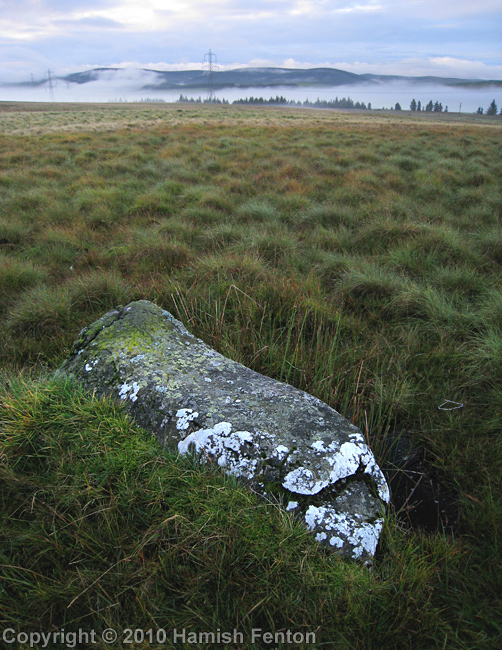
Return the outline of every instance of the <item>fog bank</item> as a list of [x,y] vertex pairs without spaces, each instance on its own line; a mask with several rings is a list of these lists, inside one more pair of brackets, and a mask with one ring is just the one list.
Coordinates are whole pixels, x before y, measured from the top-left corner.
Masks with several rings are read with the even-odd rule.
[[[318,99],[327,101],[349,97],[356,102],[371,104],[372,108],[394,108],[398,102],[403,110],[409,109],[412,99],[420,101],[423,108],[429,101],[441,103],[450,112],[474,113],[481,106],[485,111],[494,98],[500,110],[502,106],[502,88],[490,86],[479,88],[439,85],[419,85],[415,83],[391,82],[378,84],[359,84],[331,87],[308,87],[290,86],[237,88],[233,87],[215,90],[214,97],[221,100],[233,101],[251,97],[268,99],[279,95],[289,100],[314,102]],[[99,79],[81,85],[54,78],[52,92],[47,82],[21,85],[0,85],[0,101],[67,102],[108,102],[121,101],[132,102],[150,99],[159,99],[169,102],[176,102],[182,94],[190,99],[207,98],[208,88],[159,90],[150,88],[146,91],[143,86],[154,85],[159,82],[154,73],[131,69],[101,73]]]

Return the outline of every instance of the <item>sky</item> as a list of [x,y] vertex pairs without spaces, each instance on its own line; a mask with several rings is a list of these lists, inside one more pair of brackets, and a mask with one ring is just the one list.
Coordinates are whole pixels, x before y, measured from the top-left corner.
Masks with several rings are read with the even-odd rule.
[[0,83],[42,78],[49,68],[57,75],[98,67],[127,66],[161,69],[199,69],[209,48],[216,54],[220,69],[245,66],[334,67],[357,73],[366,72],[412,76],[430,75],[502,80],[502,4],[499,0],[36,0],[0,0]]

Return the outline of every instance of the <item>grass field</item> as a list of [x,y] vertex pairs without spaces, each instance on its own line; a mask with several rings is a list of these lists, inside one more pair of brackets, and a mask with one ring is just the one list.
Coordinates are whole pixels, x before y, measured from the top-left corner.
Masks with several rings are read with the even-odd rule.
[[[502,644],[502,498],[502,117],[177,105],[46,105],[4,103],[0,105],[0,518],[0,626],[23,631],[122,628],[242,631],[246,642],[219,647],[250,647],[251,629],[316,632],[316,642],[303,647],[344,648],[494,649]],[[150,436],[134,428],[119,407],[83,394],[76,385],[51,379],[80,330],[113,306],[144,298],[163,306],[218,351],[256,370],[314,394],[354,421],[370,440],[379,461],[385,466],[389,437],[400,433],[420,447],[433,478],[454,496],[460,515],[455,531],[428,533],[408,527],[400,513],[390,511],[373,571],[324,553],[287,514],[264,504],[229,479],[160,450]],[[138,638],[130,648],[167,647]],[[447,399],[464,405],[452,411],[437,408]]]

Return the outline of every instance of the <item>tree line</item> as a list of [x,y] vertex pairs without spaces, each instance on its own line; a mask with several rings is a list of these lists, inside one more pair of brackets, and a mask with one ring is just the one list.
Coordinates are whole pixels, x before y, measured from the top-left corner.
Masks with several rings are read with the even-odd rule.
[[[498,114],[498,108],[496,103],[494,99],[490,104],[488,108],[485,113],[483,107],[478,107],[478,108],[476,112],[478,114],[486,114],[488,116],[494,116]],[[502,110],[501,108],[500,115],[502,115]]]
[[[234,100],[231,104],[238,105],[268,105],[334,109],[354,109],[371,110],[372,106],[370,102],[366,104],[363,102],[355,101],[348,97],[339,98],[337,97],[333,100],[322,100],[318,98],[316,101],[304,100],[306,101],[289,100],[282,96],[278,96],[267,99],[260,97],[248,97]],[[430,100],[427,104],[422,104],[420,100],[413,98],[410,104],[410,110],[413,112],[431,112],[448,113],[448,106],[443,107],[442,102]],[[229,101],[225,99],[213,98],[202,99],[200,96],[196,99],[181,94],[178,100],[181,103],[209,103],[225,105],[230,105]],[[498,108],[494,99],[485,113],[481,106],[476,112],[479,114],[485,114],[489,116],[498,114]],[[400,103],[396,103],[393,110],[402,110]],[[502,109],[500,113],[502,116]]]
[[[447,105],[443,111],[442,103],[437,101],[433,104],[432,100],[423,108],[419,99],[418,103],[414,98],[410,104],[410,110],[415,111],[442,112],[448,112],[448,107]],[[485,114],[490,116],[494,116],[498,114],[498,108],[494,99],[490,104],[488,108],[485,113],[483,107],[479,107],[476,112],[478,114]],[[394,110],[401,110],[401,106],[397,103]],[[502,108],[500,113],[502,116]]]
[[[313,102],[308,99],[304,101],[289,100],[283,96],[278,96],[267,99],[253,96],[234,100],[231,104],[238,105],[271,105],[290,106],[333,109],[334,108],[371,110],[371,103],[366,104],[362,102],[355,101],[348,97],[339,98],[337,97],[333,100],[324,100],[318,99]],[[212,98],[203,100],[200,96],[196,99],[185,96],[181,94],[177,102],[184,103],[204,103],[229,104],[228,100],[224,99]]]
[[[435,112],[448,112],[448,105],[443,109],[442,103],[438,101],[434,102],[431,100],[426,104],[422,106],[421,100],[416,101],[414,97],[410,104],[410,110],[414,112],[416,111]],[[396,110],[400,110],[401,108],[397,103],[395,109]]]

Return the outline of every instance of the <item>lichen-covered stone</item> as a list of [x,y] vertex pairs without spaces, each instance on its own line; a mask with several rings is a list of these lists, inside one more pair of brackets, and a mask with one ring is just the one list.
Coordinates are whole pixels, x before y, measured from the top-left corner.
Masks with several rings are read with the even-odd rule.
[[81,332],[60,372],[76,375],[89,389],[121,399],[138,424],[152,431],[164,445],[176,447],[181,454],[195,449],[227,471],[251,483],[259,493],[280,497],[288,510],[297,513],[322,543],[347,556],[368,560],[375,552],[383,522],[382,517],[390,496],[386,481],[360,431],[329,406],[309,394],[267,377],[223,356],[194,336],[169,313],[148,301],[138,301],[111,311]]

